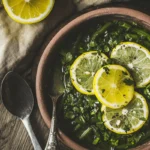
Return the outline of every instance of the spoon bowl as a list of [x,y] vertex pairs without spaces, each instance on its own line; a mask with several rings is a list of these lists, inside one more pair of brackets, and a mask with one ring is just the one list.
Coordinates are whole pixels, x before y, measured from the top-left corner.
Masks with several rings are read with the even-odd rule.
[[16,73],[11,71],[6,74],[2,82],[1,87],[1,95],[3,103],[7,110],[12,114],[20,119],[22,119],[21,120],[26,128],[29,135],[31,139],[33,146],[35,150],[42,150],[41,146],[40,146],[34,133],[32,129],[31,123],[29,118],[33,108],[34,104],[34,100],[33,95],[31,89],[25,80],[23,80],[23,78]]
[[61,98],[63,95],[65,91],[64,86],[62,80],[62,71],[61,73],[60,69],[56,68],[52,71],[54,71],[52,75],[51,73],[51,79],[52,79],[49,86],[50,86],[49,89],[49,96],[52,101],[52,116],[49,134],[47,142],[45,149],[46,150],[57,150],[59,149],[57,137],[57,129],[58,123],[57,119],[59,112],[58,114],[59,110],[58,107],[60,103],[58,100],[61,100]]
[[[23,119],[31,114],[34,104],[34,100],[31,89],[30,88],[28,84],[23,80],[22,79],[19,75],[13,72],[8,72],[10,73],[7,73],[2,82],[2,88],[1,94],[2,92],[2,98],[4,106],[6,107],[9,112],[19,118]],[[19,92],[16,92],[17,91]]]

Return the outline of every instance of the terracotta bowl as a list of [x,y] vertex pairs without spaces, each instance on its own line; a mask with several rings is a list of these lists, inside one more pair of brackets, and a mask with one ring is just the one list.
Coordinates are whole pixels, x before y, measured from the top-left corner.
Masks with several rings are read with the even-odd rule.
[[[48,96],[48,90],[47,83],[48,83],[50,79],[50,75],[48,73],[48,69],[58,60],[54,58],[58,52],[59,46],[61,42],[68,42],[64,40],[70,35],[70,34],[75,32],[79,32],[81,26],[85,25],[88,23],[90,23],[96,19],[101,20],[112,19],[116,19],[128,21],[134,21],[138,23],[140,25],[149,30],[150,30],[150,16],[147,15],[135,10],[124,8],[116,8],[113,7],[109,8],[104,8],[95,10],[82,15],[76,18],[63,27],[53,38],[49,43],[46,48],[40,60],[38,67],[36,79],[36,94],[39,108],[42,116],[47,126],[50,127],[52,105],[49,97]],[[59,139],[66,145],[71,148],[77,150],[82,150],[89,149],[84,147],[83,147],[76,143],[68,137],[59,129],[58,134]],[[135,149],[146,149],[150,149],[150,146],[148,146],[150,143],[147,143]]]

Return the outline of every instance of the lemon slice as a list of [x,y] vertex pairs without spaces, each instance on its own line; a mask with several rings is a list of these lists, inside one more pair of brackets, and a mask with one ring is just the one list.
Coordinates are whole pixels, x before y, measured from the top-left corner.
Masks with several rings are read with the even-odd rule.
[[103,105],[101,109],[104,111],[103,117],[104,124],[107,128],[113,132],[117,133],[118,134],[129,134],[134,132],[140,129],[144,124],[148,118],[149,112],[148,106],[146,101],[144,97],[140,94],[136,92],[135,91],[132,101],[126,106],[124,108],[116,109],[115,110],[107,107]]
[[17,22],[24,24],[30,24],[38,22],[42,20],[48,16],[52,9],[54,4],[54,0],[3,0],[3,4],[5,9],[10,17]]
[[105,64],[106,64],[108,58],[107,57],[105,54],[101,53],[100,54],[96,51],[89,51],[91,52],[86,52],[81,55],[75,60],[70,69],[70,75],[72,83],[77,90],[81,93],[83,94],[92,95],[94,94],[93,87],[93,80],[94,76],[98,69],[99,69]]
[[96,73],[96,74],[94,78],[93,85],[94,91],[97,98],[100,102],[108,107],[115,109],[123,107],[129,103],[132,99],[134,94],[134,87],[133,80],[128,71],[123,67],[119,65],[107,65],[103,67]]
[[113,58],[117,63],[126,67],[131,73],[136,83],[136,87],[143,87],[149,83],[150,81],[150,53],[147,49],[136,43],[130,42],[124,42],[116,46],[116,48],[114,48],[111,54],[111,58]]

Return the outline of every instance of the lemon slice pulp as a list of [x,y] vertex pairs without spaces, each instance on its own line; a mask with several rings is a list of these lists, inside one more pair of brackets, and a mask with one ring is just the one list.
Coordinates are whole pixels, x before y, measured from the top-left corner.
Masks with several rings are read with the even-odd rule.
[[96,74],[94,78],[93,85],[94,91],[97,98],[100,102],[108,107],[115,109],[123,107],[129,103],[132,99],[134,94],[134,87],[133,80],[128,71],[123,67],[119,65],[107,65],[103,67],[96,73]]
[[126,67],[131,73],[136,83],[136,87],[143,87],[149,83],[150,83],[150,53],[147,49],[140,45],[136,43],[132,42],[124,42],[116,46],[116,48],[114,48],[111,54],[111,58],[112,58],[119,64]]
[[93,80],[94,76],[97,71],[98,70],[105,64],[106,64],[108,58],[107,57],[105,54],[101,53],[100,54],[96,51],[89,51],[91,52],[86,52],[82,54],[78,57],[77,58],[72,65],[70,69],[70,75],[72,83],[74,86],[79,92],[83,94],[92,95],[94,94],[93,86]]
[[48,16],[51,11],[53,7],[54,3],[55,0],[3,0],[3,4],[5,9],[10,17],[17,22],[25,24],[29,24],[38,22],[42,20]]
[[144,97],[140,94],[136,92],[135,91],[132,101],[126,106],[124,108],[114,109],[109,108],[103,105],[101,109],[104,111],[103,118],[102,116],[105,126],[110,130],[118,134],[129,134],[134,132],[140,129],[144,124],[148,118],[149,112],[148,106],[146,101]]

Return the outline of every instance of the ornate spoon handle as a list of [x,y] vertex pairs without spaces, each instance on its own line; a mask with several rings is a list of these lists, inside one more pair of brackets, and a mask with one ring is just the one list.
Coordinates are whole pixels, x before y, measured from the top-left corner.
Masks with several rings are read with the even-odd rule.
[[48,140],[46,145],[45,150],[58,150],[57,134],[56,131],[56,104],[57,100],[59,97],[60,96],[52,97],[51,95],[51,97],[53,104],[52,118],[51,122],[51,126],[49,135]]

